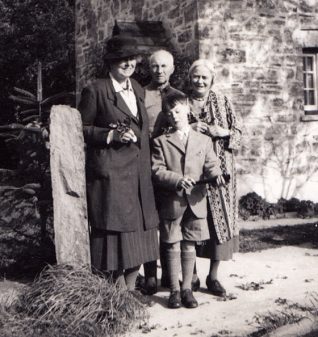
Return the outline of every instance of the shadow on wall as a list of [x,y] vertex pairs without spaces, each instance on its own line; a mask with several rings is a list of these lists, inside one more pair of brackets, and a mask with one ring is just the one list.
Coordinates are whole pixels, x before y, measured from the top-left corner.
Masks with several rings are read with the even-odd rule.
[[[272,123],[266,128],[265,137],[265,141],[262,146],[262,152],[257,160],[256,170],[252,173],[243,174],[239,176],[240,195],[253,191],[261,195],[268,201],[274,202],[281,198],[288,199],[295,197],[303,200],[308,199],[314,201],[318,201],[318,196],[317,192],[318,188],[318,139],[313,123],[300,123],[297,121],[288,125],[284,124]],[[241,170],[244,171],[244,166]]]

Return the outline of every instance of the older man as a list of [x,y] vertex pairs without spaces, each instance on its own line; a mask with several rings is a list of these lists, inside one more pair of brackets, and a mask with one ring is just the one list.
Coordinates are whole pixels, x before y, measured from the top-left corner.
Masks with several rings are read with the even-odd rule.
[[[180,91],[172,87],[169,82],[170,78],[174,71],[174,58],[170,52],[161,49],[152,53],[149,58],[149,65],[151,78],[151,82],[145,87],[145,105],[149,121],[149,131],[151,139],[161,135],[164,129],[167,125],[167,120],[162,111],[162,99],[166,95]],[[144,264],[145,278],[145,291],[149,296],[157,292],[157,261],[153,261]],[[166,260],[164,243],[160,242],[160,257],[162,272],[161,285],[167,287],[169,286],[168,278],[166,268]],[[157,207],[160,207],[160,200],[156,200],[157,204]]]
[[166,118],[162,112],[162,100],[165,95],[175,92],[181,92],[171,86],[169,82],[170,78],[174,71],[174,60],[172,54],[165,50],[159,50],[152,53],[149,58],[149,65],[151,78],[151,82],[145,87],[145,104],[148,116],[150,137],[154,138],[162,134],[162,129],[166,126]]

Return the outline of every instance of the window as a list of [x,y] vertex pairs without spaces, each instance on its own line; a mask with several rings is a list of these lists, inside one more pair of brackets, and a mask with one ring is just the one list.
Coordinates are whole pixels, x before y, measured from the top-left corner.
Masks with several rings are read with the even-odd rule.
[[305,115],[318,115],[318,50],[304,50],[303,59],[303,71],[304,93],[304,105]]

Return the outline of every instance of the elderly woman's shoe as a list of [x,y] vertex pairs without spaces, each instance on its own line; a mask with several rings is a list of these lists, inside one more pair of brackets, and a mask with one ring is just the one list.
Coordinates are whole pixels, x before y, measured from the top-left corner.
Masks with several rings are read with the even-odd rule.
[[181,301],[183,305],[187,308],[194,308],[198,307],[198,303],[194,297],[191,289],[186,289],[181,291]]
[[216,296],[223,297],[226,295],[226,291],[223,286],[222,286],[218,280],[211,280],[211,279],[208,275],[206,279],[206,284],[209,291],[211,293]]
[[181,302],[180,291],[171,291],[170,294],[168,301],[168,308],[175,309],[182,307],[181,306]]

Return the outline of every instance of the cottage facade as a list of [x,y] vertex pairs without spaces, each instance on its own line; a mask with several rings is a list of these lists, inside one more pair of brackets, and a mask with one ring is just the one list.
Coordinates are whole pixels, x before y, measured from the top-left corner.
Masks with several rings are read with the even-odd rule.
[[208,58],[214,63],[216,70],[215,88],[222,91],[231,97],[237,112],[241,114],[244,122],[244,134],[241,149],[237,156],[237,164],[239,176],[239,195],[254,191],[273,202],[281,197],[288,198],[294,197],[318,201],[318,28],[318,0],[161,0],[76,0],[76,9],[77,88],[78,92],[96,75],[96,67],[100,62],[103,43],[112,33],[116,21],[121,22],[160,22],[165,32],[165,44],[173,49],[174,54],[185,55],[191,59]]

